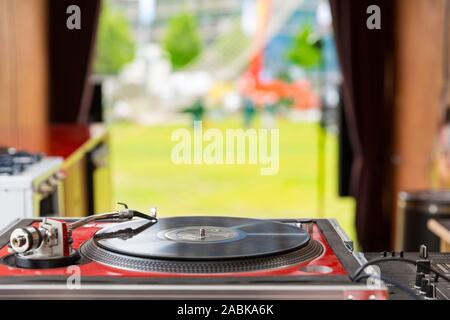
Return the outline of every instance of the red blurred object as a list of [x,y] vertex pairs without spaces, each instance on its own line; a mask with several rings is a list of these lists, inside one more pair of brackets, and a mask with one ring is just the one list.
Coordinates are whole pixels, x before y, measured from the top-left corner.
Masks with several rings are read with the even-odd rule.
[[289,83],[278,80],[264,81],[260,80],[251,73],[248,73],[241,79],[240,86],[241,93],[251,99],[256,105],[261,106],[269,99],[277,101],[283,99],[290,99],[294,108],[304,110],[318,108],[319,106],[319,100],[317,95],[312,90],[310,84],[307,80],[300,80],[293,83]]

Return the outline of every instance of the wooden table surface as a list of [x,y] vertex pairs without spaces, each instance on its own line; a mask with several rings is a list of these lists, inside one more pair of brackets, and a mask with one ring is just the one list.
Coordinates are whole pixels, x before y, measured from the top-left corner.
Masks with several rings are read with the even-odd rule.
[[430,219],[428,222],[428,229],[441,239],[441,251],[444,252],[450,252],[450,218],[446,219]]
[[77,158],[77,153],[83,152],[83,149],[89,149],[90,145],[98,143],[99,139],[105,139],[107,132],[104,126],[100,124],[82,125],[55,124],[41,128],[32,127],[14,128],[0,128],[0,138],[4,132],[8,131],[9,135],[14,137],[14,140],[6,142],[0,140],[0,146],[14,147],[18,150],[22,150],[30,152],[42,153],[49,156],[56,156],[63,157],[66,163],[76,160],[71,158]]

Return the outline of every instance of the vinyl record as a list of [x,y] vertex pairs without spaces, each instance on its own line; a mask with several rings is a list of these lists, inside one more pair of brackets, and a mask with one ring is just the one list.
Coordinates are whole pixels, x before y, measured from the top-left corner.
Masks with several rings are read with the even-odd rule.
[[102,249],[128,256],[141,258],[183,260],[217,260],[253,258],[279,254],[299,249],[307,245],[310,240],[308,233],[301,229],[294,226],[275,221],[225,217],[175,217],[159,219],[155,225],[149,226],[145,220],[136,220],[108,227],[98,232],[94,238],[95,244]]

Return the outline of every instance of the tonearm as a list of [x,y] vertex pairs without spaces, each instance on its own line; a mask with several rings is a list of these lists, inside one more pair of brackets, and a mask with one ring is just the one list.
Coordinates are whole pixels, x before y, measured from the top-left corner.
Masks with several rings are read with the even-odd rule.
[[73,256],[77,254],[72,247],[72,231],[84,225],[101,220],[130,220],[136,217],[149,220],[152,225],[157,222],[157,208],[151,208],[150,215],[145,214],[129,208],[125,203],[119,203],[124,208],[117,211],[92,215],[82,219],[70,223],[51,218],[44,218],[38,226],[30,226],[23,228],[17,228],[11,233],[10,240],[10,250],[22,259],[30,259],[45,260],[61,258]]

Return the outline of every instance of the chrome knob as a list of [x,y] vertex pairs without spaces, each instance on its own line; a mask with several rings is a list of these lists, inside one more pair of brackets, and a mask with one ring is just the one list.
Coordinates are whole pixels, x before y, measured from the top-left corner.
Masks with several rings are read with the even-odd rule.
[[10,237],[10,244],[13,251],[17,253],[24,253],[28,251],[31,251],[39,247],[42,243],[44,236],[42,233],[42,231],[37,228],[33,227],[28,227],[22,228],[15,229],[12,233]]
[[419,256],[423,259],[428,259],[428,251],[427,246],[423,245],[421,245],[419,251]]
[[11,242],[13,246],[18,248],[23,247],[26,243],[26,238],[24,236],[18,235],[20,236],[14,237],[15,238],[11,239]]

